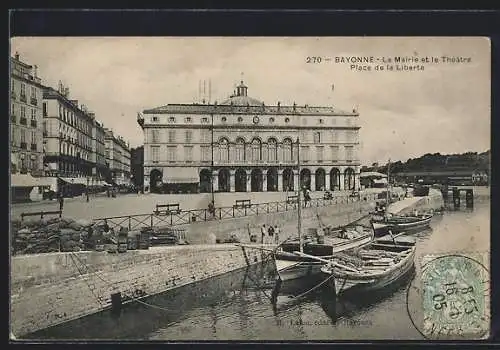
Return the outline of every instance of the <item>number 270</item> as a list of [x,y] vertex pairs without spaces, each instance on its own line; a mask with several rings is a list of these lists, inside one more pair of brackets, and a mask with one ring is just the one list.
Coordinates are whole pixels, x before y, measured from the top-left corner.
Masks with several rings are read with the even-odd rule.
[[310,57],[307,57],[306,59],[306,63],[320,63],[322,62],[322,58],[318,56],[314,56]]

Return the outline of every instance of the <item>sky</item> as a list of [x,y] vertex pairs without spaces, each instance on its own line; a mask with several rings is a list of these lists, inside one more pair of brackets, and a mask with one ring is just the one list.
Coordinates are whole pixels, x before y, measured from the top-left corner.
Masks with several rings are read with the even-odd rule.
[[[98,37],[18,37],[11,39],[11,54],[18,52],[22,61],[38,67],[38,74],[44,85],[57,88],[59,80],[70,88],[70,99],[77,99],[88,107],[104,125],[123,137],[134,147],[143,144],[143,132],[136,120],[139,111],[171,103],[192,103],[198,101],[200,80],[211,81],[211,100],[220,102],[229,97],[237,83],[243,79],[248,87],[248,95],[271,105],[280,101],[282,105],[290,104],[332,106],[348,111],[356,107],[360,114],[361,164],[368,165],[374,162],[386,163],[388,159],[405,161],[428,153],[443,153],[482,152],[490,148],[490,65],[490,42],[487,38],[387,37],[218,37],[132,37],[128,38]],[[427,57],[439,58],[438,63],[424,63],[423,71],[375,71],[375,66],[396,56]],[[375,57],[370,71],[351,69],[350,63],[336,63],[335,57]],[[441,56],[470,58],[470,62],[444,63]],[[307,63],[307,57],[322,57],[321,63]]]

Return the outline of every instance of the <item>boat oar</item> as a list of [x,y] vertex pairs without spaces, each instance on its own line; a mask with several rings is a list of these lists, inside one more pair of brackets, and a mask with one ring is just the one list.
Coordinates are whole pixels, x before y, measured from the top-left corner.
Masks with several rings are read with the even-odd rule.
[[303,253],[302,252],[294,251],[293,254],[303,257],[308,258],[326,263],[327,264],[331,264],[338,267],[355,272],[360,272],[356,269],[354,269],[344,265],[338,263],[332,260],[329,260]]

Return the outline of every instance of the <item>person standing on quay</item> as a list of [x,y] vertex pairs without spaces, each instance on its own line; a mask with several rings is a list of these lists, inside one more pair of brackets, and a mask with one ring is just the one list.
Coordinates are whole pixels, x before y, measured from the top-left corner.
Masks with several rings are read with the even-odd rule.
[[275,225],[274,229],[275,241],[276,244],[279,244],[279,236],[280,230],[278,226],[279,225]]
[[267,232],[266,227],[266,226],[264,223],[261,228],[261,244],[264,244],[265,237]]
[[64,198],[61,192],[59,195],[59,211],[63,212],[61,211],[63,211],[64,203]]

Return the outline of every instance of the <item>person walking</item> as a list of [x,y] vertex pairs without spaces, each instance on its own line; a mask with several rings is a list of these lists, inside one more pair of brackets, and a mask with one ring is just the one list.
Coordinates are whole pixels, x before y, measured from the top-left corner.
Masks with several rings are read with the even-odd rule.
[[214,202],[213,200],[209,202],[208,207],[209,215],[210,213],[211,217],[215,218],[215,209]]
[[278,225],[275,225],[274,229],[275,241],[276,244],[279,244],[280,240],[279,242],[280,227],[279,229]]
[[61,192],[59,195],[58,201],[59,199],[59,211],[63,212],[64,202],[64,197]]
[[273,242],[274,232],[274,228],[271,224],[268,229],[268,234],[269,238],[267,244],[271,244]]
[[261,228],[261,244],[264,244],[265,238],[267,231],[266,226],[264,223]]

